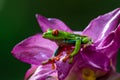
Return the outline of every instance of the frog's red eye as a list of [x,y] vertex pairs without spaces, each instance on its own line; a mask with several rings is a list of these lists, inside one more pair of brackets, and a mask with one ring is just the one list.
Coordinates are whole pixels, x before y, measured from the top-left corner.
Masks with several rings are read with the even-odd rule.
[[57,36],[59,33],[59,31],[55,29],[55,30],[52,31],[52,35]]

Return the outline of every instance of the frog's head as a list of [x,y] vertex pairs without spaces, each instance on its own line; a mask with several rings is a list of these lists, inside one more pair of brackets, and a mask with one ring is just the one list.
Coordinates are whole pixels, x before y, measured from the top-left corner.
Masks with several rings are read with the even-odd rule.
[[42,37],[47,39],[54,40],[59,40],[66,39],[67,38],[67,34],[68,34],[70,33],[59,30],[53,29],[55,30],[49,29],[47,31],[43,33]]

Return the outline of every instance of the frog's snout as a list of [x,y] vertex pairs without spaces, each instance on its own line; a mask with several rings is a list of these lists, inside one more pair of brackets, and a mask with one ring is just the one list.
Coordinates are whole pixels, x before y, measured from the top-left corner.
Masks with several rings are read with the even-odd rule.
[[46,33],[44,33],[43,32],[42,37],[45,38]]

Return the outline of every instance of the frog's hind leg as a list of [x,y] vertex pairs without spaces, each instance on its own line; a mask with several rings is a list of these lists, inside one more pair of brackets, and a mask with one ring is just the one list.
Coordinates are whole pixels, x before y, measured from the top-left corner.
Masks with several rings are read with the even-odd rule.
[[53,56],[57,56],[62,54],[60,53],[64,51],[64,47],[59,46],[55,52]]
[[51,58],[46,61],[44,61],[43,60],[42,65],[52,64],[52,69],[55,69],[55,63],[54,65],[55,61],[54,58]]
[[70,57],[74,57],[79,51],[81,47],[81,38],[76,38],[75,46],[74,50],[70,55]]
[[59,46],[57,50],[55,52],[53,56],[54,59],[58,61],[59,61],[61,56],[62,56],[62,52],[64,51],[64,47]]

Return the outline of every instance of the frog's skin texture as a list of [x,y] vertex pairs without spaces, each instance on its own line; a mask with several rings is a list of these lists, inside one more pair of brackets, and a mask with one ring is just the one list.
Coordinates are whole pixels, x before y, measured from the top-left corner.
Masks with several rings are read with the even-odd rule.
[[[82,44],[85,48],[85,45],[92,44],[92,43],[91,39],[86,36],[81,35],[67,32],[59,30],[55,30],[49,29],[45,32],[44,32],[42,36],[44,36],[42,37],[53,41],[56,42],[57,46],[58,44],[58,48],[55,52],[53,56],[55,59],[55,60],[59,60],[59,56],[60,57],[62,52],[65,51],[66,51],[67,54],[66,57],[62,60],[65,61],[69,58],[69,63],[72,63],[73,62],[73,58],[79,51],[81,47]],[[48,61],[49,62],[51,62],[53,58]],[[74,47],[75,48],[72,47],[73,45]],[[54,60],[53,61],[54,63]]]

